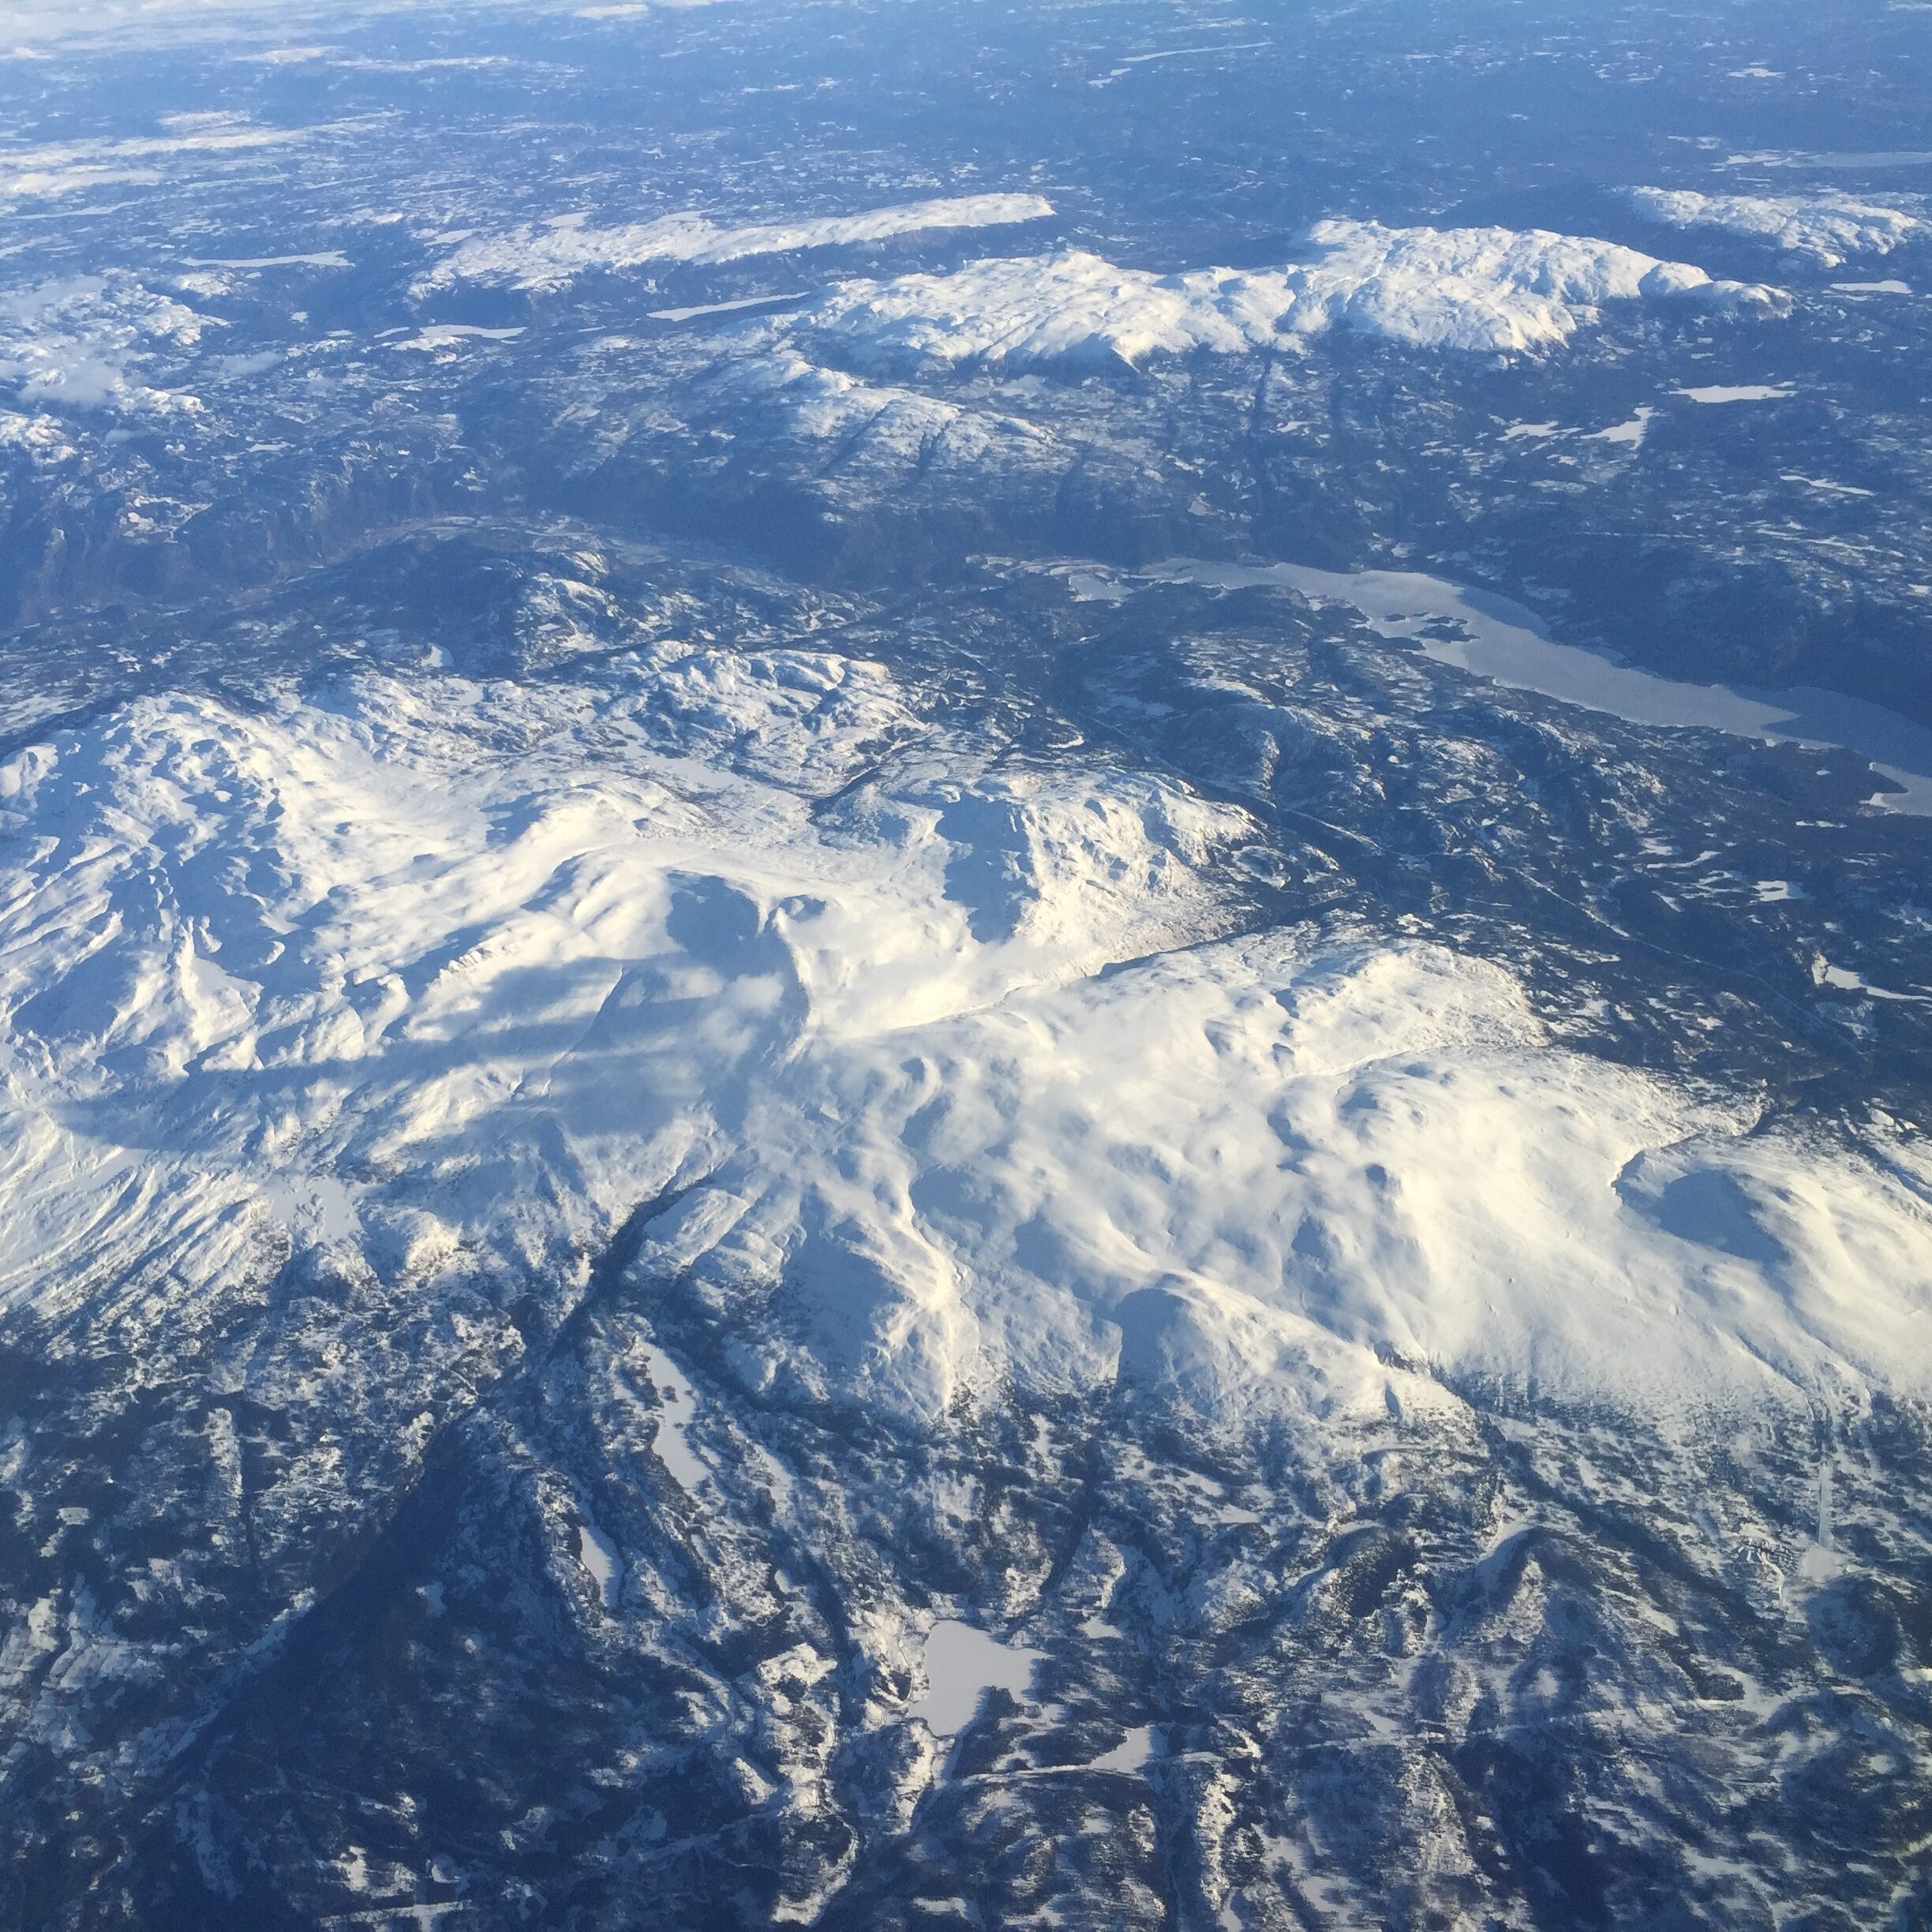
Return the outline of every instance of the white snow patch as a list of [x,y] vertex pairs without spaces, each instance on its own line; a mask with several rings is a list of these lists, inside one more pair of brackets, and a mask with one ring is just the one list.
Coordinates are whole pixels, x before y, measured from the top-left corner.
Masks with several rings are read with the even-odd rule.
[[1117,604],[1129,601],[1132,592],[1118,581],[1095,572],[1075,571],[1069,573],[1065,579],[1074,601]]
[[303,65],[327,58],[336,50],[330,45],[292,45],[250,51],[237,52],[232,58],[242,63],[275,66]]
[[1836,1544],[1834,1488],[1835,1451],[1828,1448],[1820,1462],[1818,1476],[1814,1533],[1800,1554],[1799,1573],[1809,1583],[1820,1586],[1842,1574],[1848,1566]]
[[1130,66],[1178,58],[1194,58],[1203,55],[1218,56],[1235,53],[1263,50],[1274,44],[1267,40],[1245,43],[1207,44],[1121,56],[1122,66]]

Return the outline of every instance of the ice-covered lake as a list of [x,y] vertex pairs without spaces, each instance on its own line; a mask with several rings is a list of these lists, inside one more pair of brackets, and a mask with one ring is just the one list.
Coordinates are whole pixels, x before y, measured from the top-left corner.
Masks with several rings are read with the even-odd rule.
[[[1314,601],[1351,606],[1383,635],[1412,640],[1428,657],[1496,682],[1643,724],[1710,729],[1743,737],[1845,749],[1863,758],[1899,789],[1878,794],[1874,802],[1913,815],[1932,815],[1932,730],[1868,702],[1810,687],[1766,691],[1675,680],[1619,664],[1594,651],[1555,641],[1533,611],[1509,599],[1423,573],[1383,571],[1335,571],[1289,564],[1245,564],[1177,559],[1151,567],[1147,578],[1231,590],[1279,583]],[[1460,635],[1443,635],[1445,622]]]

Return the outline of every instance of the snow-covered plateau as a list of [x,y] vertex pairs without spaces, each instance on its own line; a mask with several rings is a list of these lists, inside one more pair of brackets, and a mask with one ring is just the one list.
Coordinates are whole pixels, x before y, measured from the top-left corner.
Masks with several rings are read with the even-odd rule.
[[864,365],[904,367],[973,364],[1013,369],[1135,365],[1151,354],[1234,354],[1290,346],[1339,326],[1413,347],[1496,354],[1552,349],[1565,343],[1608,305],[1674,301],[1720,313],[1775,316],[1788,310],[1788,298],[1773,287],[1714,280],[1702,269],[1604,242],[1534,230],[1389,228],[1370,221],[1325,220],[1311,230],[1312,260],[1275,270],[1210,268],[1168,275],[1118,268],[1089,252],[982,260],[949,273],[839,285],[803,313],[799,327]]
[[524,227],[508,234],[469,236],[415,286],[419,297],[464,282],[503,282],[526,290],[556,290],[590,269],[620,270],[653,264],[725,264],[753,257],[876,242],[925,232],[1021,224],[1051,216],[1052,204],[1039,195],[1006,193],[937,198],[848,215],[724,226],[689,212],[610,228],[589,227],[581,214],[559,216],[538,227]]
[[[1,930],[8,1043],[5,1295],[45,1316],[113,1282],[129,1320],[222,1301],[284,1244],[420,1296],[426,1318],[452,1280],[514,1298],[527,1271],[575,1271],[642,1202],[678,1199],[644,1226],[645,1253],[757,1327],[746,1378],[883,1406],[923,1425],[1001,1388],[1084,1392],[1147,1374],[1222,1429],[1278,1405],[1381,1403],[1388,1361],[1679,1410],[1932,1389],[1928,1216],[1915,1171],[1751,1131],[1753,1113],[1551,1046],[1505,973],[1429,948],[1219,937],[1213,864],[1251,835],[1241,812],[1101,763],[1000,771],[930,736],[880,668],[784,650],[744,665],[701,653],[638,668],[607,698],[358,677],[320,706],[272,692],[255,715],[205,700],[140,701],[0,768],[14,882]],[[694,758],[722,745],[757,747],[746,770]]]
[[1772,243],[1787,253],[1820,267],[1834,268],[1854,256],[1888,254],[1903,245],[1932,236],[1932,226],[1920,213],[1844,194],[1769,196],[1642,189],[1633,191],[1631,200],[1639,212],[1659,222],[1685,229],[1713,229]]

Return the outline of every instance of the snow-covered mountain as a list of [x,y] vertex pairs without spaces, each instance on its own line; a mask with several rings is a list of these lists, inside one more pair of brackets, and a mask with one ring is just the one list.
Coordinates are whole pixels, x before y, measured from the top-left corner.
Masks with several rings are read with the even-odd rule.
[[1285,269],[1242,272],[1214,268],[1167,275],[1119,268],[1086,252],[975,262],[945,276],[911,275],[884,285],[842,284],[805,311],[801,324],[811,338],[834,343],[864,365],[972,364],[1013,369],[1137,364],[1151,354],[1233,354],[1291,346],[1341,325],[1415,348],[1505,353],[1559,346],[1608,304],[1690,301],[1709,311],[1777,316],[1789,302],[1777,289],[1712,279],[1702,269],[1602,242],[1538,230],[1390,229],[1358,220],[1325,220],[1312,228],[1312,260]]
[[1911,211],[1842,194],[1780,196],[1709,194],[1690,190],[1643,189],[1633,191],[1632,200],[1640,211],[1657,220],[1683,229],[1709,228],[1769,242],[1792,256],[1825,268],[1836,268],[1857,255],[1883,256],[1930,232],[1924,216]]
[[[51,1571],[7,1649],[9,1726],[26,1758],[56,1752],[122,1807],[193,1754],[212,1711],[267,1695],[345,1563],[435,1475],[439,1447],[538,1398],[576,1449],[511,1480],[534,1564],[620,1675],[777,1618],[799,1638],[771,1663],[786,1691],[678,1732],[702,1761],[756,1762],[758,1829],[818,1843],[833,1818],[910,1817],[958,1777],[920,1701],[945,1683],[921,1653],[935,1616],[1020,1621],[1046,1691],[1020,1672],[1008,1753],[1112,1752],[1096,1659],[1110,1644],[1240,1628],[1274,1592],[1262,1569],[1312,1536],[1339,1578],[1379,1567],[1281,1469],[1381,1484],[1397,1458],[1484,1464],[1462,1529],[1473,1575],[1533,1558],[1534,1508],[1502,1450],[1634,1458],[1623,1476],[1576,1475],[1579,1502],[1655,1484],[1702,1533],[1683,1458],[1755,1468],[1808,1443],[1796,1573],[1777,1581],[1782,1526],[1758,1496],[1694,1563],[1702,1589],[1755,1576],[1752,1626],[1709,1632],[1734,1674],[1841,1586],[1838,1447],[1919,1406],[1932,1380],[1932,1167],[1913,1136],[1844,1139],[1763,1119],[1763,1104],[1586,1055],[1554,1041],[1509,971],[1419,938],[1255,926],[1230,879],[1266,835],[1250,811],[1077,743],[1028,758],[935,713],[883,665],[794,644],[743,652],[664,638],[536,684],[371,669],[234,698],[141,698],[27,747],[6,764],[5,1306],[9,1327],[95,1391],[62,1431],[115,1452],[95,1477],[17,1425],[12,1467],[21,1504],[93,1551],[85,1580]],[[1093,1515],[1069,1570],[1045,1524],[981,1521],[1013,1429],[1036,1473],[1002,1509],[1063,1511],[1083,1481],[1173,1534],[1200,1534],[1192,1481],[1222,1486],[1186,1607]],[[1336,1689],[1353,1724],[1408,1724],[1432,1657],[1476,1657],[1509,1702],[1533,1697],[1577,1611],[1548,1605],[1481,1642],[1418,1599],[1409,1687]],[[1601,1538],[1562,1590],[1631,1645],[1687,1578],[1610,1585]],[[411,1586],[437,1637],[480,1611],[480,1522]],[[545,576],[528,605],[553,652],[622,610],[595,582]],[[843,1893],[855,1848],[844,1826],[779,1883],[769,1910],[809,1917]],[[1189,1744],[1143,1688],[1135,1767],[1093,1772],[1110,1790]],[[945,1559],[844,1522],[913,1506]],[[1635,1715],[1627,1661],[1577,1707]],[[232,1849],[208,1854],[215,1895],[249,1896]],[[1085,1746],[1051,1742],[1094,1698]]]
[[1236,19],[1209,11],[504,0],[103,0],[0,22],[0,1929],[1061,1927],[1260,1932],[1908,1929],[1932,1921],[1932,706],[1923,675],[1932,598],[1923,18],[1861,3],[1816,21],[1711,6],[1615,18],[1516,2]]
[[547,1267],[567,1283],[642,1204],[678,1202],[637,1224],[645,1249],[747,1326],[744,1374],[937,1426],[957,1402],[1092,1394],[1151,1361],[1207,1425],[1239,1436],[1275,1407],[1305,1406],[1304,1360],[1332,1399],[1380,1404],[1391,1357],[1503,1383],[1687,1412],[1924,1391],[1932,1362],[1917,1174],[1755,1127],[1757,1111],[1555,1047],[1505,974],[1430,946],[1241,935],[1216,878],[1258,830],[1245,812],[1080,754],[1009,769],[919,711],[881,666],[786,649],[743,659],[697,650],[550,690],[362,676],[324,694],[271,689],[256,713],[210,702],[140,700],[0,768],[15,886],[3,929],[11,1125],[6,1248],[9,1305],[44,1316],[99,1279],[152,1279],[151,1322],[233,1296],[267,1256],[351,1271],[434,1312],[451,1274],[513,1301]]

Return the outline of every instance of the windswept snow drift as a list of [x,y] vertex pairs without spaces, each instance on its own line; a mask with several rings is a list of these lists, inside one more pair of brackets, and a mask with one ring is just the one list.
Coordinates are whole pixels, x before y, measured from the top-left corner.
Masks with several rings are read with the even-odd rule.
[[639,1203],[682,1192],[646,1230],[641,1267],[683,1270],[737,1335],[735,1372],[756,1389],[859,1399],[923,1423],[1002,1383],[1043,1392],[1139,1386],[1240,1426],[1264,1413],[1350,1413],[1399,1383],[1412,1403],[1443,1400],[1430,1368],[1676,1410],[1862,1380],[1893,1390],[1932,1386],[1926,1207],[1907,1184],[1837,1148],[1746,1135],[1749,1115],[1547,1044],[1510,978],[1433,948],[1229,938],[1211,878],[1247,823],[1163,781],[1091,762],[997,773],[926,730],[882,669],[799,650],[665,655],[614,694],[358,677],[323,706],[284,691],[250,714],[204,699],[142,700],[0,767],[11,893],[0,919],[0,1002],[6,1012],[0,1296],[49,1315],[104,1294],[136,1326],[242,1292],[289,1244],[454,1321],[477,1294],[506,1305],[537,1275],[567,1284]]
[[1312,230],[1313,259],[1278,270],[1208,269],[1168,275],[1118,268],[1088,252],[978,261],[952,273],[838,285],[801,313],[795,326],[864,367],[980,365],[1003,369],[1136,364],[1155,354],[1236,354],[1288,346],[1335,328],[1349,328],[1412,347],[1505,354],[1560,346],[1612,304],[1673,303],[1724,313],[1776,315],[1789,305],[1780,290],[1714,279],[1694,265],[1663,260],[1608,242],[1533,230],[1397,228],[1334,219]]

